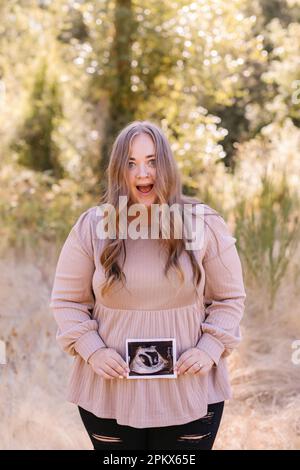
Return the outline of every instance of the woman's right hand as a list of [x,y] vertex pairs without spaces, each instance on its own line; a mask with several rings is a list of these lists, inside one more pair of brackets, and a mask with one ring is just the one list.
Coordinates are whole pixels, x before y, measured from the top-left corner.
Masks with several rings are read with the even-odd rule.
[[129,369],[126,363],[116,350],[112,348],[100,348],[93,353],[88,360],[88,362],[92,367],[95,373],[106,379],[123,378],[127,376],[127,372],[129,372]]

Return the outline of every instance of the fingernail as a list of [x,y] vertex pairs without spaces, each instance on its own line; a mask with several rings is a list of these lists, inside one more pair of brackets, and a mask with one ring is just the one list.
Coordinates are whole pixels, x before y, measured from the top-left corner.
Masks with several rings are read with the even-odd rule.
[[121,379],[125,378],[124,377],[120,375],[119,378]]

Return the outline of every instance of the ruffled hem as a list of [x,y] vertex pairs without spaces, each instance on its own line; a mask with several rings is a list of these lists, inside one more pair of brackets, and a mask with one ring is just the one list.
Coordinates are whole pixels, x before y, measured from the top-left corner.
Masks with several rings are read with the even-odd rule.
[[[203,376],[187,374],[176,378],[159,378],[127,380],[114,379],[110,380],[98,376],[86,362],[78,355],[75,359],[72,376],[70,381],[67,400],[84,408],[100,417],[114,419],[120,424],[139,428],[168,426],[190,422],[205,415],[207,411],[209,388],[218,386],[214,375],[219,373],[218,368],[211,372],[214,376],[213,381],[207,375]],[[204,310],[195,303],[187,306],[169,309],[157,310],[146,310],[112,309],[98,303],[95,315],[99,323],[99,333],[107,347],[113,347],[125,360],[126,356],[126,338],[176,338],[176,361],[185,350],[196,346],[201,336],[201,323],[204,318]],[[220,393],[226,399],[226,387]],[[226,369],[224,378],[226,383]]]
[[160,427],[164,427],[183,424],[199,419],[207,414],[207,405],[204,406],[197,414],[176,416],[172,416],[172,418],[165,418],[161,416],[157,419],[149,419],[145,422],[138,420],[130,420],[127,416],[117,417],[112,411],[108,412],[107,410],[101,410],[92,406],[88,403],[79,400],[73,399],[70,397],[68,401],[92,413],[96,416],[101,418],[112,419],[116,419],[117,423],[121,425],[129,426],[137,428]]

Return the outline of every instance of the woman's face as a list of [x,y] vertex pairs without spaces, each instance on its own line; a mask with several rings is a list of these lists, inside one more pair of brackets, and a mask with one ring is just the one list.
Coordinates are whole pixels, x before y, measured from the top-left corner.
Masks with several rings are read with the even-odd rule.
[[155,146],[150,136],[143,133],[134,137],[132,144],[132,151],[128,163],[128,169],[127,167],[130,189],[130,193],[133,203],[143,203],[148,207],[156,201],[156,196],[154,184],[156,177],[156,165]]

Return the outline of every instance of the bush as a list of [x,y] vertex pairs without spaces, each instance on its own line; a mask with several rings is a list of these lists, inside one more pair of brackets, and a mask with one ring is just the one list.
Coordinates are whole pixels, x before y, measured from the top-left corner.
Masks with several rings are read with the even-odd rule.
[[91,195],[84,186],[69,179],[57,180],[46,173],[39,173],[29,170],[23,170],[18,167],[8,165],[3,167],[0,173],[0,215],[2,223],[1,228],[2,235],[0,248],[4,249],[10,246],[17,248],[24,249],[28,246],[37,248],[45,242],[49,242],[60,245],[67,235],[72,225],[79,214],[91,205],[96,204]]
[[299,209],[300,205],[298,197],[292,193],[283,174],[280,184],[276,184],[269,176],[262,177],[262,188],[256,197],[247,200],[246,197],[238,202],[235,208],[236,232],[238,248],[245,262],[245,271],[250,281],[254,281],[258,287],[265,287],[269,295],[267,306],[267,311],[272,310],[279,287],[295,252],[299,239],[300,232]]

